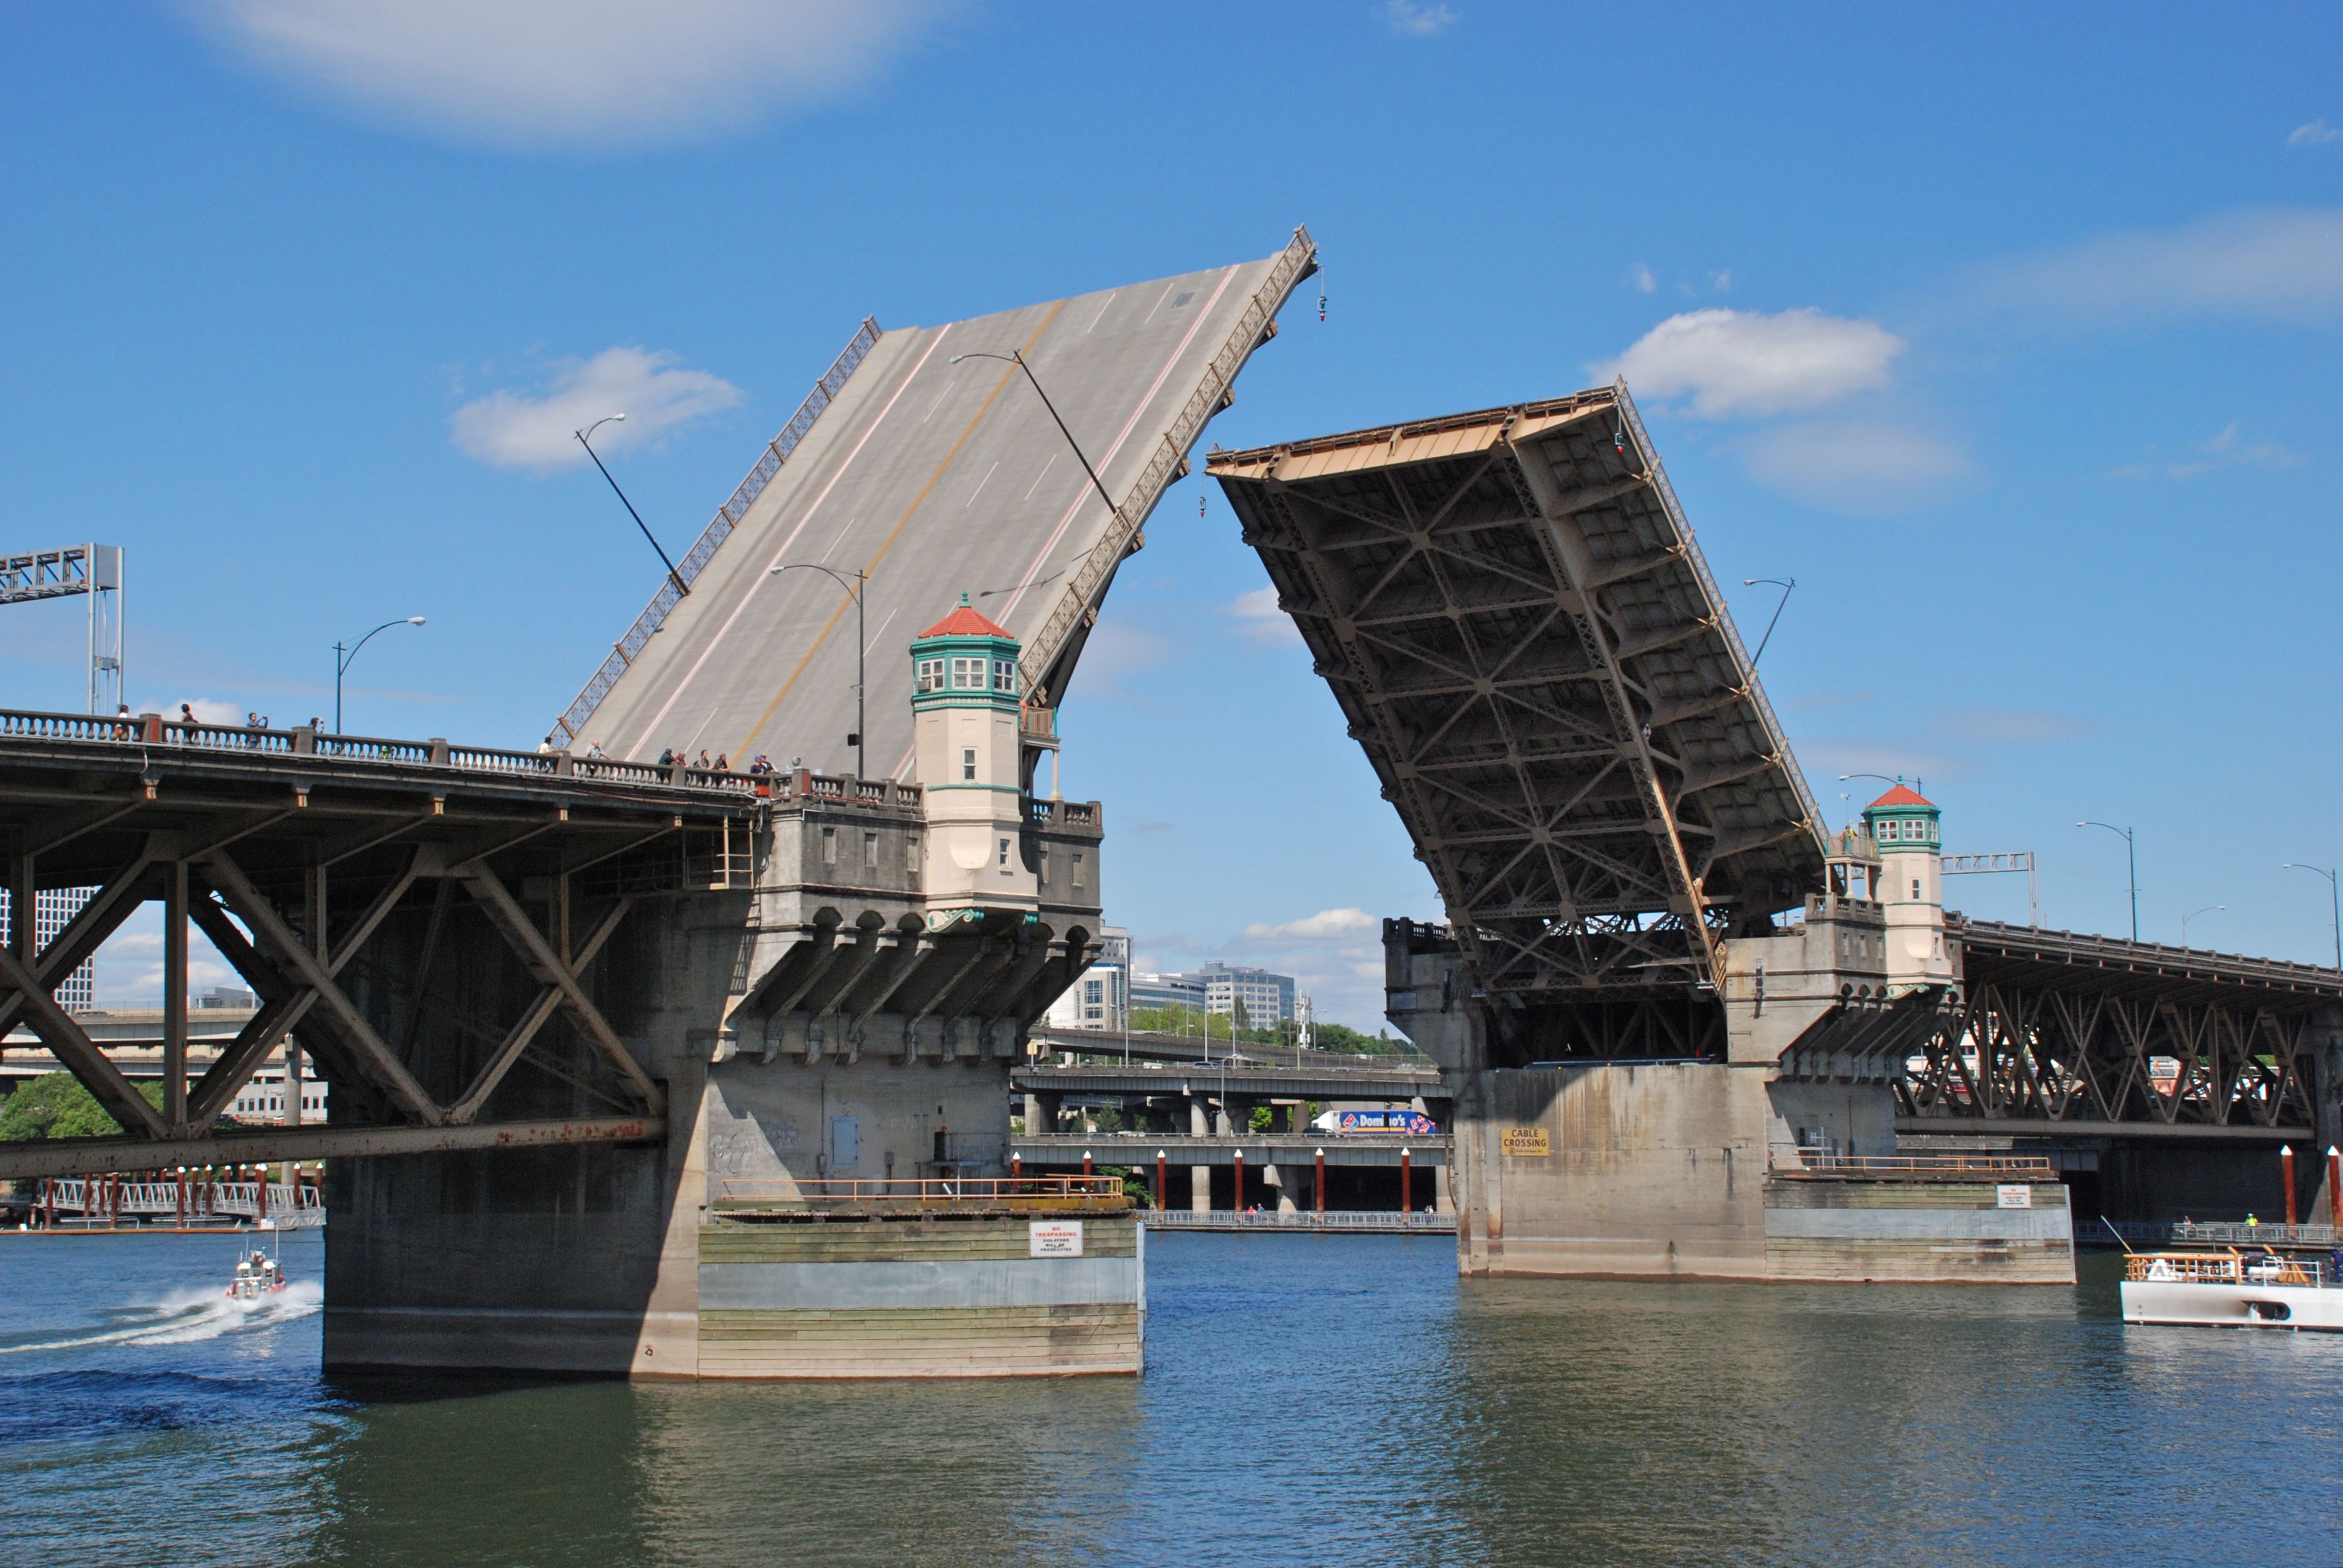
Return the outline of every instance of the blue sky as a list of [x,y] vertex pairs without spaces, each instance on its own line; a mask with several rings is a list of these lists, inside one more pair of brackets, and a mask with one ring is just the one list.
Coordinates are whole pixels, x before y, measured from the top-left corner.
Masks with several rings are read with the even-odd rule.
[[[1574,390],[1624,367],[1745,633],[1762,630],[1775,594],[1744,577],[1797,578],[1764,670],[1817,796],[1835,817],[1873,788],[1842,771],[1916,774],[1946,809],[1949,849],[2036,850],[2046,924],[2127,930],[2122,844],[2078,817],[2137,826],[2142,933],[2298,959],[2332,958],[2328,888],[2281,861],[2343,859],[2332,804],[2343,353],[2343,15],[2329,7],[1913,11],[1403,4],[1203,5],[598,4],[216,0],[213,4],[0,11],[0,515],[9,548],[94,538],[128,548],[131,698],[296,719],[330,708],[333,641],[403,615],[353,671],[349,729],[532,745],[655,587],[658,568],[596,477],[541,440],[564,391],[633,400],[612,467],[672,550],[686,546],[860,319],[926,324],[1271,252],[1302,221],[1322,244],[1329,320],[1298,299],[1207,439],[1233,447]],[[1436,900],[1297,643],[1252,598],[1266,583],[1223,505],[1190,479],[1169,498],[1116,593],[1065,711],[1067,789],[1108,802],[1110,910],[1164,967],[1217,957],[1294,968],[1330,1017],[1374,1023],[1377,918],[1437,915]],[[0,628],[6,707],[78,707],[78,620],[54,606],[10,610]],[[154,990],[149,933],[131,933],[101,980],[118,1004]],[[1970,879],[1952,897],[1976,914],[2025,919],[2023,879]]]

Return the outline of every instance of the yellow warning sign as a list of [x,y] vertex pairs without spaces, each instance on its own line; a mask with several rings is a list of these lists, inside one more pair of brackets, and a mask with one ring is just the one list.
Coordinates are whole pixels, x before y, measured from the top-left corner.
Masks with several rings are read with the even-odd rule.
[[1542,1127],[1509,1128],[1503,1130],[1501,1141],[1502,1153],[1508,1158],[1548,1157],[1551,1152],[1548,1130]]

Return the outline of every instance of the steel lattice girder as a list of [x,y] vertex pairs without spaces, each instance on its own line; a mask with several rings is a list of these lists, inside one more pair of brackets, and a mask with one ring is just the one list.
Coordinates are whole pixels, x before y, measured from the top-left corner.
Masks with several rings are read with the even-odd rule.
[[1795,907],[1823,884],[1818,815],[1623,387],[1565,398],[1212,457],[1222,487],[1434,879],[1484,990],[1518,997],[1713,979],[1715,941],[1740,921]]

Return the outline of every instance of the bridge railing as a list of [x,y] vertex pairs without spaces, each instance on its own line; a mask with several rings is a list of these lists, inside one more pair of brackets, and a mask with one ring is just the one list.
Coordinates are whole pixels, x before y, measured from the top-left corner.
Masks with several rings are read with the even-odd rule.
[[1141,1222],[1153,1229],[1353,1231],[1414,1231],[1452,1234],[1457,1226],[1454,1213],[1388,1211],[1299,1211],[1282,1213],[1272,1211],[1195,1211],[1192,1209],[1164,1208],[1141,1211]]
[[1315,266],[1316,250],[1306,228],[1299,227],[1246,305],[1236,324],[1207,366],[1203,378],[1177,414],[1120,504],[1114,506],[1107,527],[1069,577],[1065,588],[1040,631],[1026,644],[1021,660],[1021,685],[1052,708],[1063,693],[1047,689],[1052,668],[1073,637],[1077,621],[1093,612],[1112,573],[1130,552],[1133,538],[1211,418],[1222,407],[1240,368],[1270,331],[1276,311],[1298,281]]
[[[295,758],[433,768],[506,779],[558,779],[713,791],[741,799],[850,804],[919,811],[924,795],[920,785],[822,775],[803,769],[766,774],[578,756],[563,750],[520,750],[451,743],[442,739],[419,739],[334,734],[302,726],[291,729],[167,720],[153,714],[126,719],[25,710],[0,710],[0,739],[116,745],[231,757]],[[1051,802],[1052,822],[1095,825],[1095,803]]]
[[1125,1201],[1124,1184],[1120,1176],[1022,1174],[1014,1176],[852,1180],[840,1179],[815,1180],[720,1178],[715,1207],[720,1210],[756,1209],[778,1210],[843,1207],[963,1208],[1015,1204],[1120,1204]]
[[875,318],[867,318],[713,518],[669,578],[663,579],[651,600],[557,722],[552,732],[567,743],[575,743],[591,715],[680,600],[678,579],[687,588],[695,580],[882,336]]
[[238,1181],[208,1181],[194,1176],[182,1180],[113,1181],[74,1177],[45,1180],[35,1200],[36,1212],[50,1215],[164,1217],[199,1221],[222,1218],[275,1221],[282,1229],[307,1228],[325,1223],[321,1190],[314,1185]]
[[1834,1177],[1898,1176],[1956,1178],[1966,1176],[2046,1182],[2059,1180],[2056,1166],[2043,1157],[1957,1153],[1885,1156],[1852,1156],[1804,1149],[1793,1159],[1768,1159],[1772,1174],[1787,1177]]

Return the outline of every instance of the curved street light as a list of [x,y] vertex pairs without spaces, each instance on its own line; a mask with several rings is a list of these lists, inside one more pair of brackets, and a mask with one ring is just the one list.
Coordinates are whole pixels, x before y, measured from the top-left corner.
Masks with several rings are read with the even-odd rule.
[[418,615],[384,622],[349,646],[338,641],[334,645],[337,663],[334,733],[342,733],[343,713],[343,679],[347,668],[360,648],[380,631],[402,624],[421,628],[427,624],[426,618]]
[[2201,908],[2184,914],[2181,920],[2182,945],[2184,950],[2187,950],[2187,928],[2190,920],[2206,912],[2213,912],[2226,910],[2226,905],[2218,904]]
[[856,729],[848,739],[857,750],[856,775],[858,781],[867,777],[865,752],[865,683],[864,588],[867,584],[867,574],[859,568],[853,575],[852,585],[839,571],[813,563],[790,563],[771,568],[768,576],[778,576],[790,569],[814,569],[830,577],[849,594],[857,610],[857,678],[855,687],[857,704]]
[[1021,356],[1021,350],[1013,350],[1007,355],[988,351],[968,351],[953,357],[949,363],[956,365],[968,358],[978,357],[990,358],[1011,364],[1023,372],[1026,378],[1039,396],[1111,513],[1120,516],[1120,508],[1110,495],[1056,408]]
[[2137,871],[2136,867],[2136,841],[2133,829],[2094,820],[2083,820],[2077,823],[2078,827],[2098,826],[2123,838],[2127,844],[2131,910],[2131,940],[2137,943],[2138,938]]
[[1785,606],[1788,598],[1795,586],[1795,579],[1750,578],[1745,580],[1745,586],[1765,584],[1783,587],[1785,590],[1755,653],[1750,657],[1751,668],[1755,670]]
[[[1868,779],[1888,783],[1892,786],[1901,787],[1906,785],[1906,779],[1900,775],[1891,779],[1885,775],[1865,772],[1857,772],[1836,776],[1839,781],[1847,781],[1857,779]],[[1922,780],[1916,775],[1910,786],[1917,793],[1925,792],[1921,789]]]
[[590,445],[589,436],[603,423],[623,421],[626,416],[622,411],[597,420],[584,429],[572,432],[629,513],[667,568],[669,577],[681,597],[690,592],[673,563]]
[[2304,863],[2290,862],[2283,864],[2281,869],[2300,869],[2313,871],[2325,877],[2330,881],[2331,893],[2334,899],[2336,924],[2337,968],[2343,970],[2343,890],[2338,890],[2338,876],[2337,870]]

